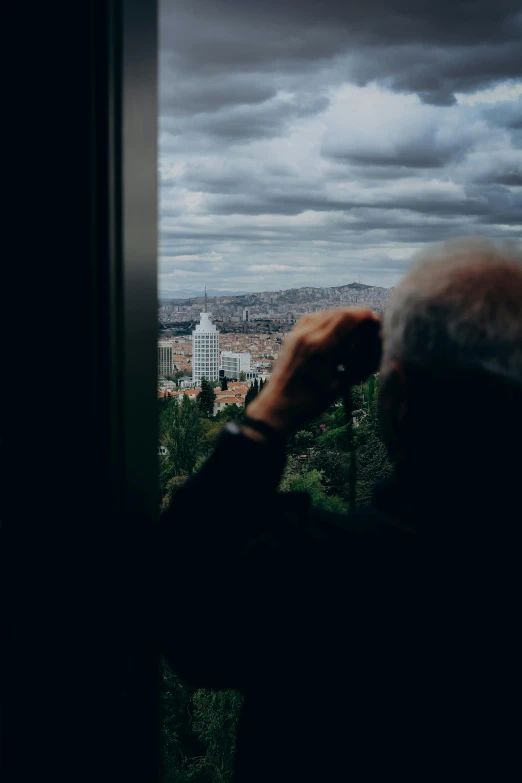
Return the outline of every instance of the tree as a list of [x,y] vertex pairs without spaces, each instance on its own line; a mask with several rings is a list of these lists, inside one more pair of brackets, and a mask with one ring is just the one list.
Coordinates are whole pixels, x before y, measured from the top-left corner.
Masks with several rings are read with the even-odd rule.
[[347,431],[348,429],[347,424],[340,425],[342,426],[329,428],[317,438],[317,445],[323,450],[332,449],[344,452],[348,452],[350,444]]
[[[223,409],[216,414],[215,421],[221,424],[232,422],[239,422],[243,417],[244,413],[244,409],[241,407],[232,403],[226,405]],[[219,429],[221,430],[221,426]]]
[[359,407],[362,399],[362,393],[357,394],[353,388],[347,394],[344,401],[347,428],[346,432],[348,439],[349,463],[349,486],[348,501],[350,510],[354,510],[357,505],[357,458],[354,428],[353,413],[354,409]]
[[241,371],[239,375],[239,381],[243,382],[246,381],[246,373],[243,371]]
[[213,418],[201,418],[200,420],[202,431],[202,446],[200,453],[206,458],[210,454],[214,447],[218,437],[222,429],[222,423]]
[[206,754],[195,764],[196,768],[211,774],[210,780],[214,783],[224,783],[231,780],[233,775],[236,744],[236,728],[243,700],[242,696],[238,692],[231,690],[224,690],[216,691],[204,689],[199,689],[194,693],[193,700],[194,709],[192,727],[198,738],[206,746]]
[[198,780],[191,769],[191,759],[195,758],[204,757],[205,749],[204,745],[193,731],[191,726],[193,689],[186,685],[170,668],[166,662],[162,662],[161,674],[162,742],[162,783],[187,783]]
[[287,444],[287,454],[294,456],[299,456],[307,452],[312,447],[314,440],[313,434],[305,430],[300,430],[290,437]]
[[378,379],[377,377],[373,401],[373,416],[365,419],[357,430],[356,436],[358,468],[357,485],[358,504],[366,504],[371,502],[375,483],[389,477],[392,472],[392,467],[383,438],[379,421],[378,398]]
[[376,382],[375,375],[371,374],[367,382],[367,399],[368,413],[371,418],[374,412],[374,403],[376,386]]
[[162,712],[162,744],[163,756],[162,783],[225,783],[231,780],[234,763],[236,740],[236,729],[243,699],[238,692],[231,690],[214,691],[195,688],[186,684],[179,676],[174,673],[166,662],[162,662],[161,702]]
[[247,392],[245,399],[245,408],[259,393],[259,386],[257,378],[251,383],[249,390]]
[[198,407],[200,412],[200,415],[206,418],[210,418],[213,414],[214,403],[216,399],[216,396],[210,383],[203,377],[201,380],[201,391],[197,398]]
[[197,404],[184,394],[180,403],[177,398],[173,398],[164,404],[160,416],[160,442],[167,448],[168,454],[161,458],[161,487],[163,494],[173,487],[171,480],[175,477],[185,477],[191,475],[200,452],[202,440],[201,420],[199,416]]
[[345,501],[339,497],[327,495],[323,484],[323,472],[316,469],[309,471],[299,469],[296,465],[297,460],[290,458],[280,485],[281,492],[294,492],[307,493],[310,497],[312,505],[325,510],[340,513],[344,513],[346,509]]
[[259,389],[257,383],[257,378],[250,386],[246,394],[245,401],[245,407],[258,395]]
[[228,389],[228,385],[227,378],[228,377],[224,376],[221,382],[221,389],[222,391],[226,391]]
[[323,471],[323,477],[322,481],[325,493],[329,496],[337,496],[343,499],[345,506],[343,510],[346,510],[349,493],[349,455],[344,451],[334,448],[323,448],[316,446],[311,452],[307,463],[309,470],[317,469]]
[[260,379],[259,384],[259,391],[261,392],[264,387],[264,383],[263,379]]

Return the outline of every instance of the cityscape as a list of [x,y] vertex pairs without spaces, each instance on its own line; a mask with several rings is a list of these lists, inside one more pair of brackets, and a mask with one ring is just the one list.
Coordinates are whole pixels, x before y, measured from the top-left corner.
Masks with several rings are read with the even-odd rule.
[[337,306],[367,306],[378,314],[382,313],[391,290],[355,282],[344,286],[334,287],[312,287],[255,293],[209,297],[206,293],[187,299],[173,299],[160,302],[158,310],[158,394],[159,398],[174,397],[181,401],[185,395],[194,401],[200,393],[202,378],[214,385],[215,397],[213,415],[216,415],[228,405],[244,408],[247,394],[252,383],[268,380],[287,333],[303,314]]

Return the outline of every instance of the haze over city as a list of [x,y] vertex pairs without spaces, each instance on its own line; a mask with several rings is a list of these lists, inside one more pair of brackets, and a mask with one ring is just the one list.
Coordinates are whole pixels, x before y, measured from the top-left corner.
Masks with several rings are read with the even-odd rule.
[[355,280],[390,288],[400,279],[413,253],[425,244],[458,235],[483,234],[493,239],[520,238],[522,207],[522,57],[520,4],[511,2],[440,3],[413,7],[408,3],[395,3],[393,9],[380,0],[357,5],[313,2],[243,2],[211,0],[166,0],[162,3],[160,31],[160,296],[175,295],[180,289],[202,292],[204,284],[217,291],[265,291],[312,285],[343,285]]

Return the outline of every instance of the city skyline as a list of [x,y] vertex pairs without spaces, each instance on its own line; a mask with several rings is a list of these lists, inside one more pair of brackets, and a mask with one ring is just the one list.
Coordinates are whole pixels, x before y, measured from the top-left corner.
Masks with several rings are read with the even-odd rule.
[[402,276],[413,253],[428,243],[459,235],[482,234],[493,239],[520,239],[522,206],[522,48],[519,4],[510,2],[418,5],[395,3],[392,8],[380,0],[369,0],[359,11],[351,5],[308,1],[275,3],[166,0],[160,7],[160,296],[176,294],[179,289],[210,288],[255,292],[313,285],[332,286],[359,280],[369,285],[394,286]]

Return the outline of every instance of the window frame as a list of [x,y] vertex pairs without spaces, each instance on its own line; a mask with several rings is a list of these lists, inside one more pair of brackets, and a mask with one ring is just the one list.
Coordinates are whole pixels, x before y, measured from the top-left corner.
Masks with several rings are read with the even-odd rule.
[[105,409],[107,479],[113,525],[110,535],[118,559],[114,566],[114,579],[121,582],[114,595],[120,594],[119,638],[114,647],[122,655],[121,670],[112,674],[120,680],[117,707],[118,727],[111,752],[121,755],[119,773],[128,780],[160,781],[159,652],[156,627],[153,564],[147,557],[159,511],[158,470],[157,344],[158,148],[158,10],[156,0],[114,0],[110,4],[91,1],[91,45],[92,91],[91,95],[92,189],[93,219],[91,229],[93,289],[101,305],[94,326],[98,367],[98,393]]

